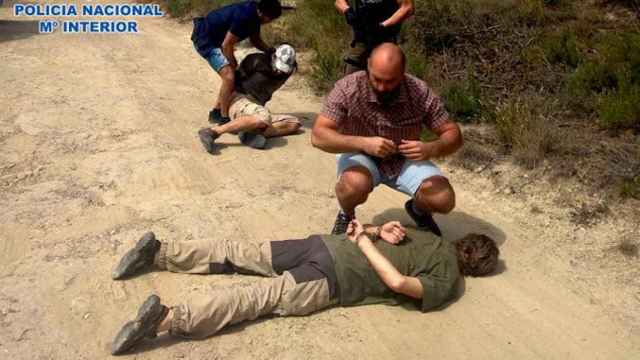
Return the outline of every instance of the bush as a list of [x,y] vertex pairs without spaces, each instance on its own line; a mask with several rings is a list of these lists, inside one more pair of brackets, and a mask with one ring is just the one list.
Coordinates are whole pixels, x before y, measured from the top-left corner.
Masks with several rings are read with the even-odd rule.
[[580,98],[587,97],[593,93],[601,93],[609,89],[616,89],[618,85],[618,79],[614,69],[608,64],[598,61],[592,61],[579,66],[577,69],[569,78],[569,93],[572,95]]
[[640,120],[640,54],[640,33],[627,33],[625,34],[608,34],[598,38],[596,46],[597,56],[581,64],[569,78],[569,92],[584,109],[596,111],[599,116],[601,125],[606,128],[615,129],[639,128]]
[[575,68],[582,60],[578,47],[577,37],[572,31],[565,31],[563,33],[552,35],[543,40],[543,47],[547,60],[551,63],[561,63]]
[[455,115],[456,120],[463,122],[467,122],[481,114],[481,110],[480,91],[479,84],[472,78],[464,82],[453,82],[447,87],[445,89],[442,95],[445,100],[446,107],[449,112]]
[[640,85],[627,85],[620,89],[603,94],[600,98],[597,105],[597,112],[599,116],[600,125],[606,128],[615,130],[624,129],[634,129],[640,133]]
[[620,189],[620,195],[624,198],[628,198],[630,197],[635,199],[640,200],[640,175],[633,178],[623,180]]
[[501,141],[511,150],[515,160],[527,168],[534,168],[543,160],[545,156],[551,152],[555,137],[555,131],[547,114],[542,111],[540,106],[531,102],[528,103],[521,100],[514,100],[498,108],[496,115],[496,130]]

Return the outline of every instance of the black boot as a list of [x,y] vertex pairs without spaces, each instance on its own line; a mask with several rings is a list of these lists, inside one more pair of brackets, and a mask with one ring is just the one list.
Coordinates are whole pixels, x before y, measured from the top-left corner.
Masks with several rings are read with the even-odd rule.
[[137,317],[133,320],[126,323],[117,334],[113,342],[111,351],[113,355],[118,355],[123,353],[132,348],[139,343],[145,338],[155,338],[158,326],[167,315],[170,309],[160,303],[160,298],[155,295],[150,295],[141,306],[138,311]]
[[441,238],[442,235],[441,230],[433,218],[430,212],[425,212],[421,214],[416,213],[413,209],[413,198],[405,203],[405,209],[410,216],[416,223],[419,228],[425,228]]
[[336,235],[345,234],[349,224],[353,218],[342,211],[338,211],[340,212],[337,214],[331,234]]
[[135,247],[127,252],[122,258],[112,273],[112,277],[115,281],[124,277],[130,276],[142,270],[149,268],[153,265],[155,254],[160,248],[160,242],[155,238],[155,234],[152,232],[147,232],[140,238]]

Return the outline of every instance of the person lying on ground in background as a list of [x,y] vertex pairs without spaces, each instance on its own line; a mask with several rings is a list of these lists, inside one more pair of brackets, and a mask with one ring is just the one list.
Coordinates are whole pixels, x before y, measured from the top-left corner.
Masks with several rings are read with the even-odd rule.
[[[441,100],[422,80],[405,73],[406,57],[398,46],[391,43],[384,43],[373,50],[368,62],[368,72],[360,71],[347,76],[337,82],[327,97],[323,109],[315,121],[311,136],[312,145],[327,152],[340,154],[337,161],[338,180],[335,189],[340,208],[332,230],[334,234],[344,233],[348,224],[356,215],[355,210],[358,205],[363,204],[376,186],[384,184],[411,197],[405,204],[405,209],[418,226],[429,229],[437,235],[442,234],[432,216],[433,212],[448,214],[455,206],[455,193],[448,180],[432,160],[452,154],[462,146],[462,136],[459,126],[451,120]],[[424,141],[420,138],[426,128],[438,137],[434,140]]]
[[242,143],[256,149],[263,149],[267,143],[267,138],[283,136],[298,132],[301,126],[299,119],[291,115],[272,115],[265,105],[271,98],[274,92],[282,86],[297,68],[295,49],[287,44],[281,44],[273,54],[257,53],[248,55],[241,63],[236,75],[236,88],[232,98],[229,110],[231,121],[212,128],[203,128],[199,130],[198,135],[206,151],[212,154],[216,153],[215,140],[224,133],[239,133],[239,137]]
[[237,61],[234,54],[235,44],[248,38],[257,49],[271,54],[274,50],[265,43],[261,37],[260,32],[261,25],[267,24],[281,16],[282,8],[279,0],[263,0],[257,1],[249,0],[225,6],[210,12],[204,17],[193,18],[194,25],[191,39],[196,50],[209,64],[220,77],[222,81],[215,104],[209,115],[210,121],[216,121],[225,122],[229,121],[228,112],[234,88]]
[[133,248],[126,253],[112,273],[113,279],[123,279],[152,269],[191,274],[249,274],[267,277],[256,281],[248,286],[216,287],[206,294],[194,295],[171,307],[165,306],[157,295],[150,295],[139,309],[135,319],[126,323],[117,334],[112,344],[112,354],[121,354],[134,347],[144,340],[165,332],[177,337],[199,339],[214,335],[225,326],[271,314],[283,316],[306,315],[335,305],[346,306],[379,303],[391,304],[412,303],[423,312],[435,310],[456,297],[459,277],[466,275],[475,276],[490,275],[497,267],[499,251],[494,241],[485,235],[471,234],[453,242],[443,240],[430,232],[403,227],[397,220],[380,226],[364,225],[353,219],[344,235],[313,235],[304,239],[271,241],[260,243],[252,243],[241,240],[201,240],[170,242],[157,240],[153,232],[146,233]]

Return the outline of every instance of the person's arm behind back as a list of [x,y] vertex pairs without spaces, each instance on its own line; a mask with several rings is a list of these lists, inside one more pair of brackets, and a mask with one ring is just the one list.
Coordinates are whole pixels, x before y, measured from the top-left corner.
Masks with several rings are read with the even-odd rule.
[[417,278],[401,274],[397,269],[376,247],[366,234],[362,225],[355,219],[349,226],[347,232],[349,240],[356,244],[368,260],[374,270],[386,286],[390,288],[393,292],[405,295],[415,299],[422,299],[424,291],[421,281]]

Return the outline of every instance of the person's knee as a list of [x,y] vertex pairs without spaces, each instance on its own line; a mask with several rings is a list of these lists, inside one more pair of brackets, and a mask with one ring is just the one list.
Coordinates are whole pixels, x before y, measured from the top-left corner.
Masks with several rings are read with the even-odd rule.
[[365,168],[356,167],[358,168],[350,168],[342,173],[338,182],[336,185],[336,192],[349,196],[359,196],[366,197],[372,191],[373,187],[371,176]]
[[430,210],[431,211],[446,214],[451,212],[455,207],[455,193],[450,183],[445,177],[439,176],[434,176],[423,181],[418,191],[416,198],[419,205]]

